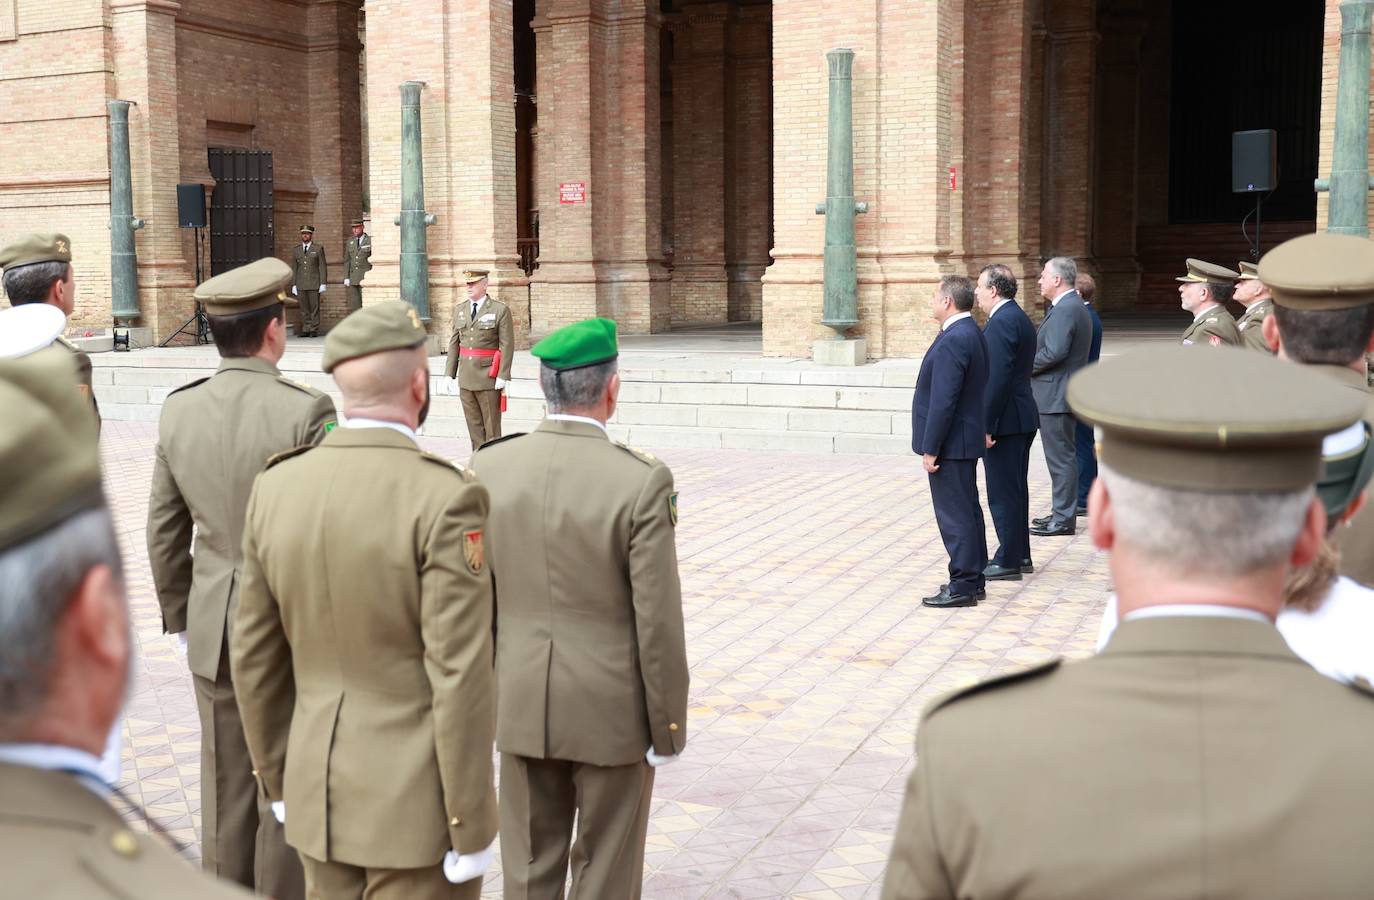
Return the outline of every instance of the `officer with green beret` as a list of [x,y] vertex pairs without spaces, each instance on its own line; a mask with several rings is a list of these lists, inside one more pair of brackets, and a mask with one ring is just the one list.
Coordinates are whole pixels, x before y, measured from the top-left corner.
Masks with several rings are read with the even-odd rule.
[[[28,234],[0,251],[0,267],[3,271],[3,290],[13,306],[28,304],[46,304],[56,307],[69,319],[74,309],[75,292],[70,239],[59,233]],[[78,370],[78,390],[88,398],[96,418],[98,431],[101,419],[92,384],[92,364],[89,356],[60,334],[53,343],[63,347],[75,357]]]
[[[1274,294],[1274,313],[1262,324],[1266,340],[1279,346],[1279,356],[1311,367],[1365,402],[1365,420],[1374,425],[1374,395],[1369,390],[1366,354],[1374,351],[1374,243],[1358,236],[1322,233],[1293,238],[1270,251],[1260,260],[1259,276]],[[1339,573],[1369,587],[1374,587],[1374,515],[1367,507],[1343,527],[1337,528],[1331,541],[1340,551]]]
[[1182,346],[1201,345],[1214,347],[1225,345],[1240,345],[1243,341],[1234,321],[1224,304],[1231,298],[1238,273],[1219,265],[1191,258],[1186,260],[1187,271],[1185,275],[1177,278],[1182,308],[1193,315],[1193,321],[1181,338]]
[[533,433],[489,442],[473,457],[473,467],[492,495],[488,551],[497,589],[497,748],[501,753],[502,871],[506,898],[561,897],[571,855],[574,900],[626,900],[640,896],[648,815],[656,766],[675,760],[687,744],[688,670],[675,539],[678,506],[671,471],[660,459],[607,438],[606,423],[615,411],[619,387],[615,322],[593,318],[559,329],[534,346],[549,414]]
[[202,732],[201,764],[203,809],[202,862],[208,871],[283,900],[304,895],[301,863],[286,845],[282,829],[268,812],[253,775],[230,669],[231,617],[242,579],[242,537],[246,504],[254,479],[274,454],[318,442],[337,420],[333,403],[325,393],[283,376],[277,367],[287,344],[282,291],[293,276],[289,267],[276,258],[265,258],[209,279],[197,288],[194,297],[205,305],[213,338],[222,360],[215,374],[192,382],[170,393],[162,408],[148,511],[147,548],[165,631],[181,636],[192,676]]
[[48,346],[66,318],[22,315],[20,306],[0,315],[0,444],[0,601],[5,626],[0,631],[0,835],[0,860],[5,896],[82,900],[118,898],[229,900],[250,895],[190,869],[157,839],[130,831],[109,801],[119,775],[103,771],[99,757],[130,688],[133,648],[122,562],[112,517],[102,490],[96,430],[87,402],[77,392],[77,370],[71,353]]
[[314,227],[308,223],[300,227],[301,243],[295,248],[291,292],[300,301],[301,337],[313,337],[319,334],[321,297],[327,290],[327,262],[324,247],[313,243]]
[[1272,314],[1273,304],[1272,295],[1269,288],[1258,276],[1258,264],[1242,260],[1239,264],[1240,274],[1234,288],[1233,298],[1247,310],[1235,324],[1242,337],[1242,346],[1270,354],[1275,353],[1264,340],[1262,322]]
[[362,306],[362,290],[361,283],[367,272],[373,268],[370,259],[372,248],[371,238],[364,230],[365,224],[362,219],[356,219],[351,222],[352,237],[347,241],[345,253],[346,265],[344,283],[349,292],[349,312],[355,311]]
[[1123,620],[1100,655],[1077,662],[1052,661],[939,698],[926,709],[917,733],[917,760],[899,819],[882,895],[897,898],[1312,897],[1360,896],[1374,880],[1374,778],[1363,755],[1350,750],[1374,743],[1374,694],[1329,680],[1301,662],[1275,628],[1288,573],[1311,562],[1321,544],[1326,516],[1313,488],[1321,468],[1324,437],[1356,422],[1363,406],[1358,396],[1327,390],[1322,376],[1259,354],[1223,348],[1205,355],[1175,347],[1151,347],[1111,359],[1082,371],[1068,386],[1073,413],[1098,429],[1100,470],[1088,507],[1094,545],[1107,552]]
[[244,565],[231,654],[248,743],[263,789],[280,810],[290,844],[302,855],[311,898],[478,898],[498,828],[491,753],[495,727],[492,661],[492,581],[483,549],[489,495],[472,473],[419,448],[416,435],[429,407],[429,379],[425,329],[413,307],[401,301],[382,301],[350,314],[327,335],[322,366],[340,388],[346,422],[317,445],[277,455],[254,485],[243,539]]
[[462,404],[473,449],[501,436],[502,392],[509,380],[514,351],[513,322],[509,307],[488,294],[488,271],[470,268],[463,273],[468,298],[465,304],[459,303],[454,311],[454,330],[450,339],[446,369],[451,394],[454,378]]

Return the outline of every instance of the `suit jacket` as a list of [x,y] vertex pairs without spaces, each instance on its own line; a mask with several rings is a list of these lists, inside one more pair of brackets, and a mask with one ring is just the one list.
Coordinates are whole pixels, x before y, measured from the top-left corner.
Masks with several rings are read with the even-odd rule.
[[212,900],[249,900],[251,893],[201,873],[180,860],[157,839],[130,831],[116,811],[105,801],[68,773],[0,763],[0,868],[4,873],[3,896],[49,900],[93,900],[97,898],[155,900],[181,900],[192,897]]
[[491,364],[490,357],[462,357],[459,349],[468,348],[500,350],[501,360],[498,376],[509,382],[514,351],[513,336],[513,322],[508,306],[488,294],[479,307],[476,319],[470,318],[471,302],[464,300],[456,304],[454,312],[454,330],[450,339],[446,368],[446,376],[458,378],[460,390],[495,390],[495,379],[488,374]]
[[1192,322],[1182,335],[1181,342],[1184,346],[1196,345],[1209,346],[1232,345],[1237,346],[1242,344],[1243,340],[1234,320],[1223,307],[1217,306]]
[[1032,433],[1038,429],[1038,413],[1030,385],[1030,379],[1036,348],[1035,329],[1029,318],[1015,300],[1009,300],[996,310],[983,327],[988,353],[988,378],[985,396],[985,416],[987,433],[995,436]]
[[346,244],[346,261],[345,278],[349,279],[351,285],[358,285],[372,268],[370,257],[372,250],[372,243],[370,235],[365,232],[358,238],[349,238]]
[[1017,898],[1354,897],[1367,895],[1374,880],[1374,779],[1362,748],[1374,745],[1374,696],[1318,675],[1292,652],[1269,623],[1226,618],[1170,617],[1123,622],[1102,654],[1081,662],[1047,666],[981,684],[930,705],[917,736],[918,764],[909,779],[882,896],[888,900],[923,898]]
[[1272,314],[1273,304],[1271,299],[1263,299],[1251,305],[1236,324],[1237,329],[1241,336],[1243,346],[1248,349],[1258,350],[1273,355],[1273,351],[1269,347],[1263,337],[1263,321]]
[[1092,340],[1092,320],[1077,291],[1069,291],[1057,304],[1052,306],[1038,329],[1036,350],[1032,371],[1032,390],[1040,414],[1057,414],[1070,412],[1066,397],[1066,389],[1069,378],[1088,363]]
[[252,357],[224,359],[213,377],[197,380],[170,393],[162,408],[150,494],[146,536],[150,565],[166,633],[186,631],[188,664],[192,672],[213,681],[218,673],[226,628],[236,606],[240,577],[243,520],[253,482],[272,456],[301,445],[317,443],[337,419],[333,402],[324,393],[284,377],[273,364]]
[[1092,303],[1085,301],[1084,305],[1089,314],[1092,324],[1092,337],[1089,350],[1088,363],[1099,362],[1103,333],[1102,323],[1100,317]]
[[[1339,573],[1369,587],[1374,587],[1374,515],[1368,503],[1347,526],[1338,526],[1330,537],[1330,541],[1340,552]],[[1340,366],[1318,365],[1313,368],[1329,376],[1348,389],[1360,391],[1369,397],[1364,420],[1374,429],[1374,394],[1369,391],[1367,377],[1347,367]]]
[[473,467],[491,492],[490,553],[497,591],[498,750],[527,757],[561,759],[603,766],[622,766],[641,760],[650,747],[663,756],[681,752],[687,741],[688,670],[675,542],[676,494],[670,469],[653,456],[610,441],[600,429],[589,423],[546,420],[532,433],[488,442],[473,457]]
[[297,244],[294,253],[294,267],[293,285],[300,290],[318,290],[320,286],[327,283],[327,261],[323,245],[312,242],[308,251],[304,244]]
[[952,323],[938,335],[923,359],[913,399],[912,414],[913,429],[912,448],[917,455],[931,454],[947,459],[979,459],[986,449],[984,396],[988,378],[988,345],[982,333],[971,317]]
[[372,868],[416,868],[438,865],[448,848],[470,854],[490,846],[498,828],[493,776],[492,586],[483,551],[488,494],[471,472],[419,449],[409,437],[387,428],[334,429],[319,446],[279,456],[255,483],[245,525],[243,579],[230,657],[247,743],[266,796],[286,802],[286,842],[314,859]]

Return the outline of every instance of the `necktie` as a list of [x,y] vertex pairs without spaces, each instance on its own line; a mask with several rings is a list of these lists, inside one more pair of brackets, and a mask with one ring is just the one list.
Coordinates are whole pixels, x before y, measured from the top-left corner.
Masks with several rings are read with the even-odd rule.
[[477,301],[472,301],[472,307],[470,317],[470,321],[474,321],[477,315],[478,303]]

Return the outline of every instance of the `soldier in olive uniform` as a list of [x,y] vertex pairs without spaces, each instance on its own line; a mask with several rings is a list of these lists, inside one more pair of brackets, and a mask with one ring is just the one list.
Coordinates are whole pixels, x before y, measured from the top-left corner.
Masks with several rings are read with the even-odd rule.
[[1242,336],[1242,343],[1246,348],[1273,354],[1263,335],[1263,321],[1271,315],[1273,307],[1272,295],[1269,288],[1258,276],[1258,266],[1253,262],[1241,261],[1239,278],[1234,289],[1234,299],[1247,309],[1235,325]]
[[282,900],[303,896],[304,884],[299,859],[286,845],[283,833],[257,792],[230,671],[230,623],[241,579],[243,521],[252,482],[274,454],[319,441],[337,419],[332,401],[323,393],[282,376],[277,367],[287,343],[281,292],[292,276],[288,265],[270,257],[217,276],[198,286],[194,296],[205,304],[214,341],[223,359],[215,374],[173,391],[163,403],[148,512],[147,547],[165,631],[183,636],[193,679],[202,732],[203,865],[209,871]]
[[346,264],[344,285],[349,291],[349,312],[355,311],[362,306],[362,290],[361,283],[366,274],[372,267],[370,260],[372,245],[370,235],[365,233],[364,223],[360,218],[351,222],[352,236],[347,242],[345,254]]
[[550,413],[534,432],[489,443],[473,457],[474,468],[491,493],[490,559],[497,586],[497,748],[501,753],[501,845],[505,897],[512,899],[561,897],[571,858],[572,900],[626,900],[640,897],[646,833],[655,767],[675,759],[686,746],[688,680],[682,606],[674,538],[678,503],[671,472],[661,460],[608,439],[604,424],[614,412],[619,385],[614,321],[594,318],[554,332],[531,350],[542,362],[540,378]]
[[1193,322],[1181,337],[1182,346],[1198,345],[1214,346],[1242,344],[1242,339],[1234,320],[1225,307],[1233,292],[1238,273],[1221,266],[1189,257],[1187,261],[1187,275],[1178,277],[1181,307],[1194,315]]
[[[0,250],[0,267],[3,271],[3,284],[6,295],[13,306],[34,303],[46,303],[59,309],[69,319],[74,309],[75,293],[70,241],[65,234],[30,234]],[[90,356],[59,334],[53,343],[64,348],[74,356],[78,371],[78,390],[87,398],[94,411],[99,434],[101,421],[92,383],[92,367]]]
[[[180,900],[188,897],[222,900],[251,896],[188,867],[156,838],[131,832],[108,800],[113,788],[98,759],[130,687],[133,648],[121,558],[112,518],[102,491],[95,422],[79,393],[72,354],[48,346],[65,323],[64,317],[12,316],[0,313],[0,416],[5,422],[0,441],[0,603],[6,627],[0,630],[0,845],[1,894],[7,897],[59,900]],[[40,333],[21,335],[19,322],[47,327]]]
[[352,313],[327,335],[322,366],[340,386],[347,421],[316,446],[278,455],[255,483],[245,525],[243,578],[231,652],[248,742],[264,791],[278,804],[290,844],[302,855],[311,898],[390,900],[478,897],[498,829],[491,751],[495,728],[492,661],[492,582],[483,549],[489,495],[472,473],[418,447],[415,435],[429,407],[425,330],[411,305],[385,300]]
[[484,270],[466,270],[463,275],[467,290],[468,302],[457,306],[454,313],[454,330],[450,340],[446,369],[448,379],[456,379],[473,449],[501,436],[501,393],[509,380],[514,351],[512,316],[507,306],[487,294],[488,272]]
[[327,262],[324,247],[313,243],[314,225],[305,224],[300,229],[302,243],[295,248],[291,293],[299,298],[300,305],[301,337],[313,337],[318,335],[320,324],[320,299],[327,289]]
[[[1374,394],[1369,390],[1366,353],[1374,351],[1374,243],[1352,235],[1321,233],[1293,239],[1269,251],[1260,261],[1259,277],[1273,291],[1274,312],[1262,325],[1267,342],[1278,344],[1281,357],[1309,366],[1360,397],[1366,404],[1365,420],[1374,428]],[[1368,503],[1346,526],[1336,528],[1331,541],[1340,552],[1339,573],[1369,587],[1374,587],[1374,515]]]
[[1360,414],[1359,398],[1325,390],[1321,376],[1255,353],[1152,347],[1109,360],[1078,374],[1068,389],[1074,413],[1100,429],[1101,472],[1088,507],[1093,543],[1106,551],[1124,618],[1102,654],[1079,662],[1052,662],[956,692],[929,705],[918,728],[916,768],[909,779],[882,894],[888,900],[921,898],[1298,897],[1363,897],[1374,882],[1374,774],[1360,749],[1374,744],[1374,697],[1368,685],[1354,689],[1318,674],[1295,655],[1275,628],[1287,573],[1312,561],[1322,542],[1325,517],[1314,493],[1324,436],[1349,426]]

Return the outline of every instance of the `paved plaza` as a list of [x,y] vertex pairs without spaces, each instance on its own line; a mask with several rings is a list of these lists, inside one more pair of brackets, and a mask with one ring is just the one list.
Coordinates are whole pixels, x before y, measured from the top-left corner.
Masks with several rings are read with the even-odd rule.
[[[1089,655],[1110,583],[1104,560],[1082,529],[1074,538],[1031,538],[1036,573],[1023,582],[990,582],[987,600],[976,608],[935,611],[919,604],[948,577],[924,475],[915,457],[665,449],[681,496],[678,541],[692,679],[688,747],[682,759],[658,771],[648,842],[645,898],[876,898],[913,753],[914,724],[927,701],[951,688],[1051,657]],[[107,483],[123,543],[139,656],[125,726],[124,787],[197,861],[200,818],[198,726],[189,673],[162,629],[143,542],[156,424],[106,421],[102,441]],[[1030,484],[1032,515],[1049,509],[1049,483],[1037,446]],[[462,462],[470,455],[467,440],[424,439],[426,448]],[[487,877],[484,896],[500,897],[499,859]]]

